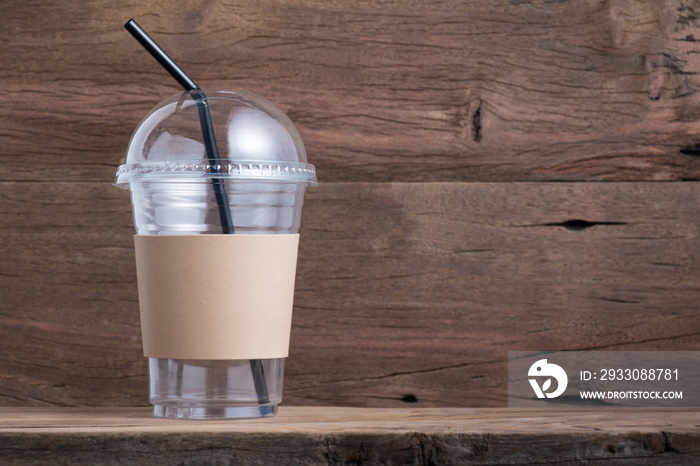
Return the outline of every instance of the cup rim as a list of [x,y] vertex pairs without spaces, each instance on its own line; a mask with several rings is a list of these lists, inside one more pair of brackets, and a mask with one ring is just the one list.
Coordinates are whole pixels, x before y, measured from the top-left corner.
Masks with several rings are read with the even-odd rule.
[[317,184],[316,170],[314,165],[302,162],[282,161],[239,160],[222,159],[219,164],[212,164],[201,158],[189,160],[165,161],[147,161],[120,165],[117,171],[115,187],[128,188],[130,183],[145,182],[162,182],[173,181],[174,176],[180,179],[190,178],[207,181],[211,178],[257,180],[303,183],[310,185]]

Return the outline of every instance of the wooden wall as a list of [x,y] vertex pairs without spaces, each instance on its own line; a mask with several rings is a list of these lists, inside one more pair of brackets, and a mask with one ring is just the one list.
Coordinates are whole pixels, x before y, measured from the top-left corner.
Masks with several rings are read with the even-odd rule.
[[134,128],[152,106],[180,89],[121,27],[132,16],[204,87],[248,89],[274,100],[297,125],[322,184],[308,192],[304,210],[291,346],[285,381],[286,404],[373,406],[505,406],[508,350],[698,350],[700,345],[700,211],[700,44],[700,1],[604,0],[321,1],[159,0],[151,2],[4,0],[0,6],[0,394],[0,405],[147,405],[147,370],[141,350],[129,193],[110,186]]

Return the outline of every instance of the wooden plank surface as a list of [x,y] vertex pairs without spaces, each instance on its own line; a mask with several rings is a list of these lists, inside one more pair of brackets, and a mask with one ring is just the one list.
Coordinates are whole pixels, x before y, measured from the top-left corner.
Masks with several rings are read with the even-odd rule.
[[[285,401],[291,404],[382,407],[419,406],[506,406],[507,350],[697,350],[700,341],[699,288],[700,186],[696,183],[329,183],[309,190],[304,207],[290,355],[285,374]],[[4,405],[130,406],[147,404],[146,366],[141,351],[129,194],[104,183],[54,183],[0,182],[0,403]]]
[[491,409],[369,409],[325,407],[285,407],[275,419],[195,422],[154,419],[145,408],[60,409],[0,408],[0,453],[3,462],[29,464],[145,464],[425,464],[577,464],[588,461],[604,464],[696,464],[700,459],[700,440],[698,436],[697,417],[700,411],[652,410],[567,411],[544,414],[538,410]]
[[[700,174],[696,145],[700,140],[698,79],[700,30],[696,20],[700,12],[694,2],[641,0],[537,1],[475,0],[427,2],[393,0],[386,2],[235,0],[217,2],[160,0],[121,7],[108,0],[68,2],[5,0],[0,7],[0,78],[4,90],[0,116],[0,180],[106,181],[112,178],[135,126],[153,105],[180,89],[121,27],[133,15],[203,87],[249,89],[278,103],[298,126],[322,181],[697,180]],[[689,148],[695,156],[679,152]]]

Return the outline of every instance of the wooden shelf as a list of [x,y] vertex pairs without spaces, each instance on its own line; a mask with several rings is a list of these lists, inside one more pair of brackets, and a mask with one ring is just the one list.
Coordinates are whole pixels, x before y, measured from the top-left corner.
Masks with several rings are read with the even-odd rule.
[[103,464],[261,464],[519,464],[595,460],[610,464],[698,464],[700,460],[700,410],[584,410],[482,409],[464,408],[380,409],[324,407],[283,407],[276,418],[232,421],[178,421],[153,418],[149,408],[0,408],[0,463]]

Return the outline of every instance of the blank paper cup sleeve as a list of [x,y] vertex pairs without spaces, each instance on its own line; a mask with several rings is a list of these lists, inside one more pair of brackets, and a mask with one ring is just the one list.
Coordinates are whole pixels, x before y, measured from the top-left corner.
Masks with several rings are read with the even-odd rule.
[[208,235],[135,235],[135,246],[139,299],[144,353],[146,357],[170,359],[256,359],[283,358],[288,356],[299,234],[212,234]]

